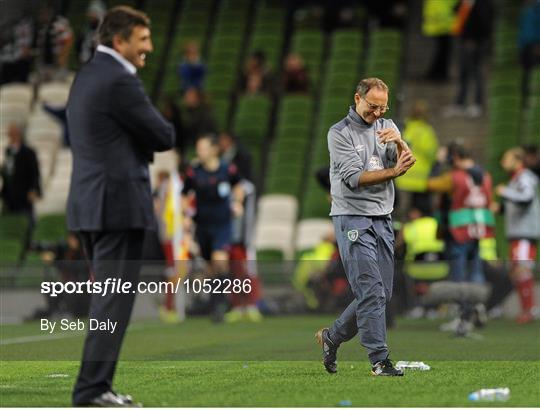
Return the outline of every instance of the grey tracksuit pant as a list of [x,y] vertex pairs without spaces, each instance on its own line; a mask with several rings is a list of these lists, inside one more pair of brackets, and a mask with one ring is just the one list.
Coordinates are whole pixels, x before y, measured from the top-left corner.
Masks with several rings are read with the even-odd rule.
[[386,324],[385,309],[387,301],[391,299],[394,268],[394,235],[390,216],[376,217],[354,216],[334,216],[333,221],[340,254],[348,280],[355,298],[330,328],[330,339],[338,345],[351,339],[359,332],[361,344],[368,350],[369,359],[373,363],[385,359],[388,355],[388,348],[386,344]]

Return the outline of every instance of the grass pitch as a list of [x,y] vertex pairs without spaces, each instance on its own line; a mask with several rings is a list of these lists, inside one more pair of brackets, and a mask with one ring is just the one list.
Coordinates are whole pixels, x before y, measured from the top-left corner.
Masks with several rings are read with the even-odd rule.
[[[403,378],[377,378],[369,375],[370,368],[365,352],[356,339],[344,344],[339,351],[339,373],[334,375],[326,374],[320,361],[320,350],[314,339],[314,332],[334,319],[328,316],[292,316],[266,319],[258,324],[211,325],[206,319],[190,319],[182,325],[166,325],[156,322],[139,322],[132,325],[126,338],[115,381],[117,391],[129,393],[146,406],[239,406],[320,407],[346,405],[355,407],[402,406],[540,406],[540,323],[522,327],[509,321],[491,322],[488,327],[476,333],[474,338],[459,339],[438,331],[439,321],[398,320],[396,327],[389,331],[389,343],[393,360],[422,360],[431,365],[433,370],[426,372],[407,372]],[[0,328],[1,336],[0,406],[69,406],[71,390],[77,374],[84,332],[65,332],[47,335],[40,332],[38,322],[19,326],[4,325]],[[467,401],[468,393],[484,387],[510,387],[511,397],[508,402],[474,403]]]

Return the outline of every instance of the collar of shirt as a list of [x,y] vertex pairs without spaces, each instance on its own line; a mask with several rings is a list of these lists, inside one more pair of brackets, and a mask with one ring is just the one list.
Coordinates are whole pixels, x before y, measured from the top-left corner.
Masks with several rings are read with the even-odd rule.
[[363,120],[361,116],[357,113],[354,105],[351,105],[349,109],[348,118],[356,124],[360,126],[368,127],[372,126],[372,124],[368,124],[367,122]]
[[96,51],[105,53],[110,55],[114,58],[121,64],[122,64],[127,71],[134,75],[136,74],[137,70],[135,66],[115,50],[109,47],[100,44],[100,45],[97,46]]
[[12,144],[8,145],[8,152],[13,155],[15,155],[20,151],[21,147],[22,144]]

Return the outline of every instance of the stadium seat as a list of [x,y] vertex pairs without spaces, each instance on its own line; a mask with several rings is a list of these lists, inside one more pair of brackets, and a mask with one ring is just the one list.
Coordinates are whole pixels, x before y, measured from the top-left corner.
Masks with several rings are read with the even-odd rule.
[[0,87],[0,105],[10,102],[17,102],[29,107],[33,99],[33,90],[31,84],[21,83],[10,83],[4,85]]
[[177,169],[178,163],[178,156],[174,150],[170,150],[168,151],[155,153],[153,162],[150,166],[151,181],[153,185],[156,180],[157,174],[161,171],[165,170],[166,171],[171,172]]
[[16,102],[11,102],[1,103],[0,108],[1,126],[5,128],[12,122],[19,123],[19,124],[24,123],[28,120],[30,111],[30,107],[24,103],[15,101]]
[[64,107],[67,103],[68,97],[69,95],[70,85],[66,83],[62,82],[49,82],[51,83],[46,83],[40,86],[38,90],[37,101],[39,103],[45,102],[53,106]]
[[296,198],[288,195],[263,195],[258,203],[258,213],[257,220],[264,223],[277,221],[278,222],[283,222],[294,223],[296,220],[298,208],[298,202]]
[[72,167],[72,155],[70,149],[61,149],[57,155],[53,173],[46,188],[43,193],[43,197],[36,205],[36,211],[38,215],[53,214],[57,214],[65,212],[66,205],[69,189]]
[[19,263],[22,259],[24,252],[24,243],[28,225],[28,221],[27,217],[19,215],[8,215],[4,214],[0,216],[0,262],[3,268],[7,268],[12,264]]
[[266,224],[258,224],[256,228],[255,240],[255,244],[257,251],[270,250],[281,252],[284,260],[290,260],[293,256],[293,246],[294,224],[273,222]]
[[53,214],[41,216],[38,220],[33,235],[33,240],[36,241],[55,242],[62,239],[66,239],[67,233],[66,218],[64,213],[60,213],[58,214]]
[[297,228],[295,247],[296,251],[303,251],[314,248],[318,244],[320,243],[323,238],[330,233],[333,233],[333,224],[328,218],[326,219],[304,219],[299,222]]

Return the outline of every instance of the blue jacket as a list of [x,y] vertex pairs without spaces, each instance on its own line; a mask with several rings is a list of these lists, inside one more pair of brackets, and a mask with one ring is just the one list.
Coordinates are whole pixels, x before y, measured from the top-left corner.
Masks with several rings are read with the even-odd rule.
[[67,207],[68,229],[76,231],[94,231],[154,228],[153,206],[148,165],[153,159],[153,152],[168,150],[173,147],[175,139],[174,129],[153,106],[144,91],[142,82],[128,71],[110,55],[96,51],[94,58],[80,70],[72,86],[67,106],[67,117],[73,155],[73,168]]

